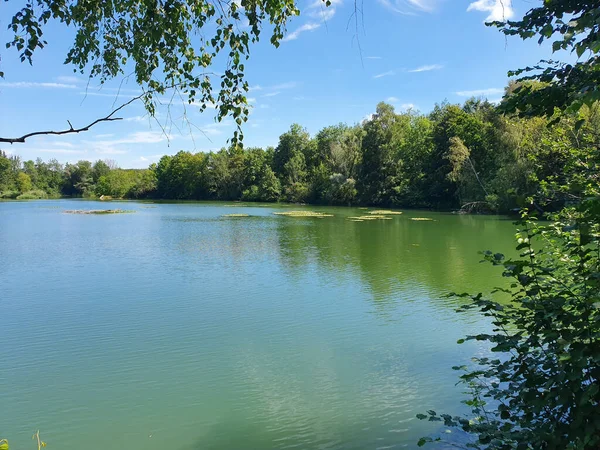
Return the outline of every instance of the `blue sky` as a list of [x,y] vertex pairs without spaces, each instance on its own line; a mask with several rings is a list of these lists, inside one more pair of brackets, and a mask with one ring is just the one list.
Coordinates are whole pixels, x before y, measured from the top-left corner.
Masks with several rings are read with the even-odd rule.
[[[524,42],[517,38],[506,38],[496,30],[485,26],[483,21],[507,16],[519,17],[538,3],[520,0],[494,0],[364,0],[364,12],[357,43],[355,25],[347,26],[354,9],[354,0],[337,0],[327,9],[317,6],[320,0],[300,0],[302,15],[291,22],[285,42],[276,50],[266,39],[255,48],[245,70],[252,89],[249,96],[253,106],[250,119],[244,128],[246,146],[276,146],[279,137],[294,121],[304,126],[313,134],[323,127],[341,122],[352,124],[359,122],[373,112],[377,103],[384,100],[394,104],[398,110],[413,108],[426,113],[443,100],[458,103],[475,94],[498,100],[507,81],[507,71],[528,65],[551,55],[548,45],[538,46],[536,40]],[[134,84],[125,82],[117,98],[117,81],[100,89],[92,83],[86,90],[86,80],[62,64],[72,33],[52,28],[46,36],[50,44],[36,55],[33,66],[20,63],[15,50],[1,50],[5,79],[0,81],[0,136],[13,137],[41,129],[64,129],[68,120],[78,127],[106,114],[138,92]],[[55,158],[62,162],[74,162],[80,159],[113,159],[122,167],[145,167],[162,156],[184,150],[196,152],[215,150],[225,145],[234,128],[231,122],[215,123],[212,109],[201,115],[194,106],[185,108],[192,129],[181,119],[184,109],[180,102],[174,102],[170,111],[172,121],[167,120],[167,108],[160,109],[157,119],[163,124],[172,124],[165,135],[155,121],[149,118],[140,104],[133,104],[123,111],[124,121],[99,124],[88,132],[76,135],[33,137],[24,144],[2,145],[0,149],[19,155],[24,159]],[[7,5],[0,14],[0,42],[10,39],[6,29],[11,14]]]

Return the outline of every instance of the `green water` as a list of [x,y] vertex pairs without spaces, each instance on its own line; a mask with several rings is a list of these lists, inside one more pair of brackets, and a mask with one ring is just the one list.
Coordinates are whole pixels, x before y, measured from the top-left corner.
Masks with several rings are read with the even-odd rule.
[[[512,249],[513,225],[506,219],[408,211],[387,221],[351,222],[345,217],[364,214],[363,210],[344,208],[311,208],[335,214],[329,218],[289,218],[271,214],[286,207],[230,206],[211,203],[165,204],[62,201],[0,202],[0,438],[9,438],[12,450],[33,449],[32,432],[39,429],[52,450],[127,450],[276,449],[360,449],[415,448],[418,437],[438,430],[434,425],[416,420],[415,414],[431,408],[452,413],[461,411],[461,391],[451,367],[486,349],[455,344],[462,335],[490,328],[488,322],[476,314],[455,314],[456,300],[442,298],[447,291],[485,291],[501,282],[497,269],[479,263],[478,251]],[[135,215],[65,215],[62,210],[116,208],[136,210]],[[230,213],[246,213],[257,217],[238,219],[221,218]],[[415,216],[432,217],[434,222],[410,221]]]

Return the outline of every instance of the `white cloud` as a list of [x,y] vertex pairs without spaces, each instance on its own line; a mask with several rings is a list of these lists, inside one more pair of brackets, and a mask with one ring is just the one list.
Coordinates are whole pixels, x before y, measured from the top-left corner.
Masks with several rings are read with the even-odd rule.
[[124,118],[124,121],[131,122],[145,122],[149,120],[149,116],[148,115],[144,115],[144,116],[139,115],[137,116],[136,116]]
[[293,100],[299,101],[304,100],[307,98],[303,96],[296,96],[292,98],[294,99]]
[[433,64],[431,65],[426,65],[419,67],[415,69],[409,70],[410,73],[417,73],[424,72],[428,71],[439,70],[443,68],[443,65],[437,64]]
[[327,7],[323,0],[314,0],[311,4],[307,9],[308,11],[307,15],[313,18],[319,19],[325,22],[332,19],[335,15],[337,11],[336,7],[342,4],[344,0],[330,0],[331,5]]
[[76,76],[59,76],[54,79],[60,83],[75,84],[82,82],[82,79]]
[[391,11],[404,15],[415,15],[419,13],[430,13],[436,10],[441,0],[378,0],[379,3]]
[[149,159],[143,156],[140,156],[140,161],[147,162],[148,160]]
[[375,115],[374,113],[369,113],[371,114],[368,114],[364,117],[362,118],[361,123],[367,121],[372,121]]
[[473,11],[477,11],[489,13],[485,20],[486,22],[497,21],[503,21],[512,18],[514,15],[514,11],[512,8],[512,0],[477,0],[469,5],[467,9],[468,12]]
[[269,93],[268,93],[263,96],[264,97],[273,97],[278,95],[282,92],[278,91],[273,92]]
[[50,82],[0,82],[0,87],[19,88],[40,88],[63,89],[75,89],[78,87],[73,84],[60,83]]
[[504,90],[500,88],[487,88],[489,89],[484,89],[464,91],[460,91],[456,92],[456,95],[464,97],[470,97],[485,96],[503,94]]
[[306,23],[287,35],[281,40],[284,41],[289,41],[297,39],[300,35],[301,34],[307,31],[313,31],[321,27],[321,24],[317,23]]
[[415,109],[415,105],[411,103],[403,103],[399,105],[398,104],[401,100],[396,97],[390,96],[392,97],[389,97],[385,100],[386,102],[394,105],[400,110],[404,110]]
[[110,155],[116,155],[129,153],[125,150],[112,148],[98,148],[94,150],[96,151],[95,152],[99,154]]
[[251,91],[258,91],[263,90],[263,87],[259,85],[254,85],[256,86],[250,86],[248,90]]
[[78,93],[83,96],[90,96],[105,97],[109,97],[115,99],[122,97],[127,97],[131,99],[132,95],[124,93],[106,93],[98,92],[82,91]]
[[50,145],[58,147],[63,147],[72,148],[76,146],[73,143],[65,141],[53,141],[48,143]]
[[68,149],[60,148],[41,148],[31,149],[30,147],[29,151],[33,151],[43,153],[47,153],[68,154],[82,154],[87,152],[83,150]]
[[95,138],[100,139],[110,138],[114,136],[114,134],[112,133],[108,133],[106,134],[98,134],[94,136]]
[[270,87],[269,89],[275,90],[290,89],[294,88],[298,86],[298,83],[294,81],[290,82],[287,82],[275,85]]
[[395,75],[395,71],[386,71],[388,72],[381,73],[374,76],[372,77],[375,79],[377,79],[389,76]]
[[375,60],[379,60],[383,59],[382,57],[378,56],[366,56],[366,59]]

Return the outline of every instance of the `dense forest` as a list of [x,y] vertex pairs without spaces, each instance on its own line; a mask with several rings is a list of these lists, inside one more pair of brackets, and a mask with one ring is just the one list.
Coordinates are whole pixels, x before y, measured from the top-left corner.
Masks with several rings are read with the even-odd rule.
[[[582,108],[578,117],[564,117],[556,124],[542,117],[522,118],[502,113],[502,108],[482,99],[473,98],[460,105],[442,103],[426,115],[411,110],[397,114],[391,104],[380,103],[372,116],[360,124],[351,126],[344,124],[325,127],[312,137],[297,123],[280,136],[277,147],[257,148],[229,147],[214,153],[193,153],[181,151],[171,156],[165,156],[145,170],[121,169],[112,161],[82,162],[63,165],[56,161],[23,161],[17,156],[0,153],[0,198],[32,199],[63,196],[80,197],[146,198],[188,200],[237,200],[271,202],[279,201],[339,205],[371,205],[462,210],[469,212],[508,212],[526,203],[537,209],[558,209],[568,203],[568,197],[547,187],[564,181],[564,166],[571,152],[597,146],[600,142],[600,121],[598,105]],[[507,89],[507,100],[516,86],[512,83]]]

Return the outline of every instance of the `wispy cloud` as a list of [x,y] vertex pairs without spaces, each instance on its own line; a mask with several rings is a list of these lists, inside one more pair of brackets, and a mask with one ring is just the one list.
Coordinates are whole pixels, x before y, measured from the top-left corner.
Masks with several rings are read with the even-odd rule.
[[278,84],[277,84],[266,89],[279,90],[290,89],[294,88],[298,86],[298,83],[294,81],[290,81],[292,82],[286,82]]
[[17,88],[38,88],[61,89],[75,89],[78,87],[74,84],[61,83],[49,82],[28,82],[23,81],[19,82],[0,82],[0,87]]
[[337,6],[340,6],[343,2],[343,0],[330,0],[330,6],[327,7],[322,0],[314,0],[307,9],[308,11],[307,15],[314,18],[320,19],[323,21],[327,21],[332,19],[335,15]]
[[134,97],[130,94],[127,94],[122,92],[120,93],[114,92],[116,93],[93,92],[95,91],[81,91],[80,90],[79,95],[86,96],[105,97],[109,97],[114,99],[119,98],[125,97],[129,98]]
[[469,5],[467,9],[468,12],[475,11],[485,12],[489,14],[485,20],[486,22],[495,21],[503,21],[512,18],[514,15],[514,11],[512,7],[512,0],[477,0]]
[[460,91],[456,92],[456,95],[464,97],[470,97],[496,95],[504,93],[504,90],[500,88],[487,88],[489,89],[470,90],[464,91]]
[[375,79],[377,79],[389,76],[395,75],[395,71],[392,70],[378,74],[372,77]]
[[306,23],[287,35],[281,40],[284,41],[289,41],[297,39],[302,33],[309,31],[313,31],[321,27],[321,23]]
[[367,56],[364,58],[372,60],[379,60],[383,59],[382,57],[378,56]]
[[146,122],[149,120],[149,116],[147,115],[137,115],[139,116],[135,116],[124,118],[124,121],[131,122],[136,122],[140,123],[142,122]]
[[337,11],[337,7],[343,3],[343,0],[330,0],[330,5],[326,6],[322,0],[313,0],[307,8],[306,15],[312,19],[312,20],[300,26],[300,27],[286,35],[282,40],[284,42],[298,39],[299,36],[304,33],[314,31],[321,27],[323,23],[325,23],[333,18]]
[[273,97],[278,95],[282,92],[278,91],[273,92],[269,93],[263,95],[263,97]]
[[443,69],[444,66],[439,64],[433,64],[431,65],[427,65],[421,66],[415,69],[410,70],[407,72],[413,73],[417,73]]
[[398,108],[400,110],[407,110],[414,109],[415,105],[412,103],[404,103],[400,104],[400,99],[396,97],[392,96],[390,97],[389,97],[385,100],[386,102],[391,104]]
[[406,15],[416,15],[419,13],[430,13],[436,10],[441,0],[378,0],[379,3],[388,9],[399,14]]
[[59,76],[55,78],[56,81],[60,83],[76,84],[81,82],[84,81],[80,78],[76,76],[72,76],[68,75],[70,76]]
[[87,152],[84,150],[69,149],[61,148],[37,148],[35,149],[30,149],[28,150],[43,153],[47,153],[68,154],[82,154]]

